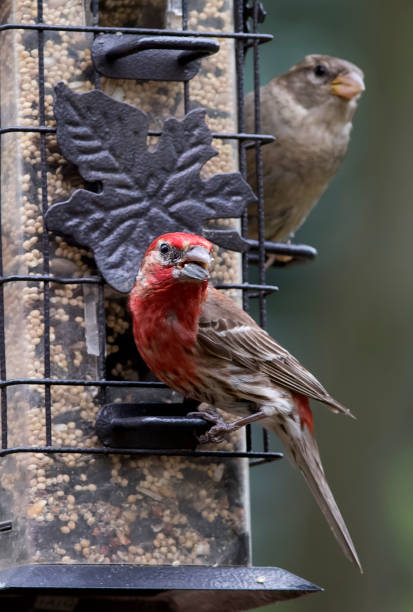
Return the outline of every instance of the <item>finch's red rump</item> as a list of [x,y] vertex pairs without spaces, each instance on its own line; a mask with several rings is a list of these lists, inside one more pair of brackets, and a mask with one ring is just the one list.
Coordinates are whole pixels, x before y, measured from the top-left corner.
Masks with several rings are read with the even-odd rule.
[[303,428],[305,424],[313,435],[313,417],[311,409],[309,403],[309,399],[308,397],[298,393],[294,393],[295,400],[297,404],[300,420]]

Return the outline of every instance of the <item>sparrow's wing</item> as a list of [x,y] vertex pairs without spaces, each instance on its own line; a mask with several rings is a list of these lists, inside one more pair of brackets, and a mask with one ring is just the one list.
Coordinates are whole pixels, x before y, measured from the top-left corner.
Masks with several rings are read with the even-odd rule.
[[285,349],[274,340],[267,332],[260,328],[250,316],[241,309],[230,299],[213,288],[209,288],[207,298],[203,306],[200,318],[197,340],[203,350],[212,355],[244,367],[248,370],[266,374],[272,383],[327,404],[336,412],[351,414],[349,410],[332,398],[317,379],[306,369]]

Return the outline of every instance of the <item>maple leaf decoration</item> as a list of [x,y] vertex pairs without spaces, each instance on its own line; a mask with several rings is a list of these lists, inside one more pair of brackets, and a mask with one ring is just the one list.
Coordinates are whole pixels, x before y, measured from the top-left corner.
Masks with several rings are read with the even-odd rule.
[[[192,110],[181,120],[172,117],[165,120],[161,136],[154,150],[148,150],[147,143],[148,118],[144,112],[132,106],[115,100],[97,90],[78,95],[60,81],[56,87],[54,110],[57,123],[57,139],[61,150],[66,159],[75,164],[83,178],[97,187],[96,191],[81,189],[74,191],[69,200],[53,204],[46,214],[46,224],[48,229],[72,238],[77,243],[93,250],[97,266],[106,281],[119,292],[131,291],[144,252],[151,241],[163,233],[179,231],[201,234],[205,222],[211,219],[240,217],[248,203],[256,201],[255,195],[239,173],[217,174],[203,181],[200,176],[201,167],[218,152],[211,145],[212,135],[205,122],[205,111],[201,109]],[[219,230],[208,236],[223,247],[238,250],[245,248],[241,237],[235,231]]]

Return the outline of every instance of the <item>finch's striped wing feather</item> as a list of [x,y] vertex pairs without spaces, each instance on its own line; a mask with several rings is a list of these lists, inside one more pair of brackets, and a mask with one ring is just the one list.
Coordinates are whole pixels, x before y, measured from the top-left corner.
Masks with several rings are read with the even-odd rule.
[[285,349],[281,346],[265,331],[259,327],[251,317],[236,305],[233,301],[210,286],[201,313],[197,340],[200,346],[204,351],[222,359],[241,365],[249,370],[266,374],[272,383],[327,404],[336,412],[351,414],[349,410],[333,399],[315,377],[306,369]]

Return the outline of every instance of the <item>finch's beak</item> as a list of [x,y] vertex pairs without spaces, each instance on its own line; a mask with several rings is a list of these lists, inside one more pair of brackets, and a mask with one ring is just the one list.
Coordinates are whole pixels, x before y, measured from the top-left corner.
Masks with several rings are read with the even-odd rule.
[[184,258],[178,266],[181,275],[185,278],[203,281],[210,278],[209,272],[212,260],[210,253],[208,249],[199,245],[191,247],[187,250]]
[[363,79],[360,75],[355,72],[350,72],[337,76],[330,84],[330,86],[334,95],[350,100],[359,95],[365,90],[365,87]]

